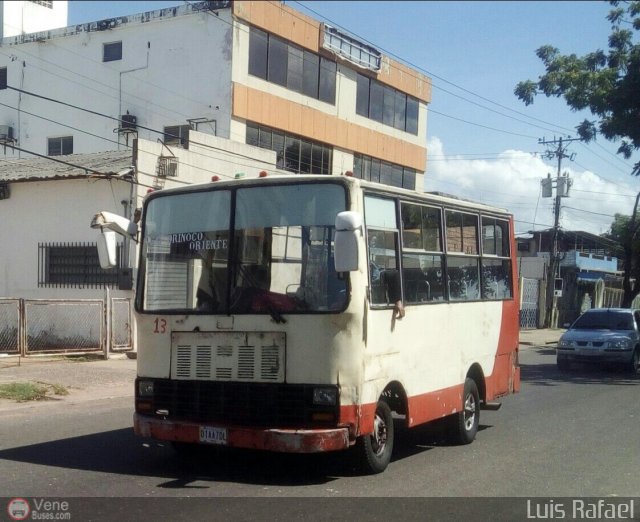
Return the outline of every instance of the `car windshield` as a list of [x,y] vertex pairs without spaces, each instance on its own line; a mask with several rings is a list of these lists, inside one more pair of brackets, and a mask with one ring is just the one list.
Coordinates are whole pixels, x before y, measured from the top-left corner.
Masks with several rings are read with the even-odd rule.
[[634,326],[633,317],[631,313],[609,311],[604,309],[603,311],[591,312],[585,313],[576,320],[570,329],[593,330],[599,329],[610,330],[633,330]]

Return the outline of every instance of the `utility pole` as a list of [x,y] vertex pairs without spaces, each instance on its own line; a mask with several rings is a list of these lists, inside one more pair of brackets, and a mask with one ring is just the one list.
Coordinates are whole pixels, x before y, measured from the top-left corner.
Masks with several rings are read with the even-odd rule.
[[552,140],[540,139],[539,144],[547,146],[556,146],[547,150],[544,157],[557,160],[557,172],[555,180],[549,173],[546,179],[541,180],[542,188],[542,197],[552,197],[552,191],[555,181],[556,194],[554,208],[554,223],[552,239],[552,245],[547,275],[546,298],[546,306],[544,324],[544,328],[557,328],[558,318],[557,299],[563,290],[556,288],[555,280],[559,275],[559,266],[560,258],[558,250],[559,220],[560,220],[561,198],[569,196],[569,189],[572,183],[567,172],[562,176],[562,159],[567,158],[573,161],[576,153],[567,154],[568,143],[580,140],[576,138],[561,138]]

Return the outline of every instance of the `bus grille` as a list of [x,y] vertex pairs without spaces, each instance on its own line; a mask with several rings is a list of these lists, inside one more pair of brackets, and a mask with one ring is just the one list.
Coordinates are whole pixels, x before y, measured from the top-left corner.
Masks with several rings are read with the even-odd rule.
[[164,410],[162,415],[169,419],[199,422],[232,424],[248,426],[294,427],[301,428],[317,426],[319,422],[312,422],[311,417],[312,413],[326,412],[334,413],[337,420],[337,406],[319,406],[313,404],[313,385],[296,385],[276,384],[165,380],[154,380],[153,411]]
[[204,380],[246,382],[284,382],[285,352],[285,333],[281,332],[173,332],[172,340],[171,377],[180,380]]

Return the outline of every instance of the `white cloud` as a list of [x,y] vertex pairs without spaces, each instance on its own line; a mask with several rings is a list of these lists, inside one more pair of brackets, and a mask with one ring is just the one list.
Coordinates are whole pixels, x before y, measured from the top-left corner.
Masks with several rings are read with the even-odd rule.
[[[557,170],[556,164],[526,152],[511,150],[484,156],[491,159],[476,159],[472,156],[447,156],[442,143],[436,136],[428,140],[427,170],[425,176],[425,191],[439,191],[507,209],[514,214],[516,222],[516,233],[523,233],[532,230],[552,227],[554,223],[553,209],[555,198],[541,198],[540,181],[549,173],[555,178]],[[632,214],[636,190],[621,176],[619,182],[613,183],[602,178],[590,171],[579,171],[568,160],[564,160],[562,171],[568,173],[573,182],[569,197],[563,198],[559,225],[566,230],[583,231],[598,234],[606,232],[610,227],[615,213]]]

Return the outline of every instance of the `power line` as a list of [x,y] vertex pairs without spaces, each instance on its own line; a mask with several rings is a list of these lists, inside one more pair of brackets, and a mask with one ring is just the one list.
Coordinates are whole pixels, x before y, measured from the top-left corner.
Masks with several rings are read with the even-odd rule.
[[448,118],[468,124],[494,131],[515,136],[528,138],[532,139],[536,139],[536,136],[522,134],[508,131],[505,130],[479,124],[466,120],[445,114],[434,110],[430,107],[429,113],[437,114]]
[[595,215],[603,216],[612,218],[616,217],[608,214],[607,214],[590,211],[562,205],[563,210],[564,209],[568,209],[572,210],[586,213],[594,215]]

